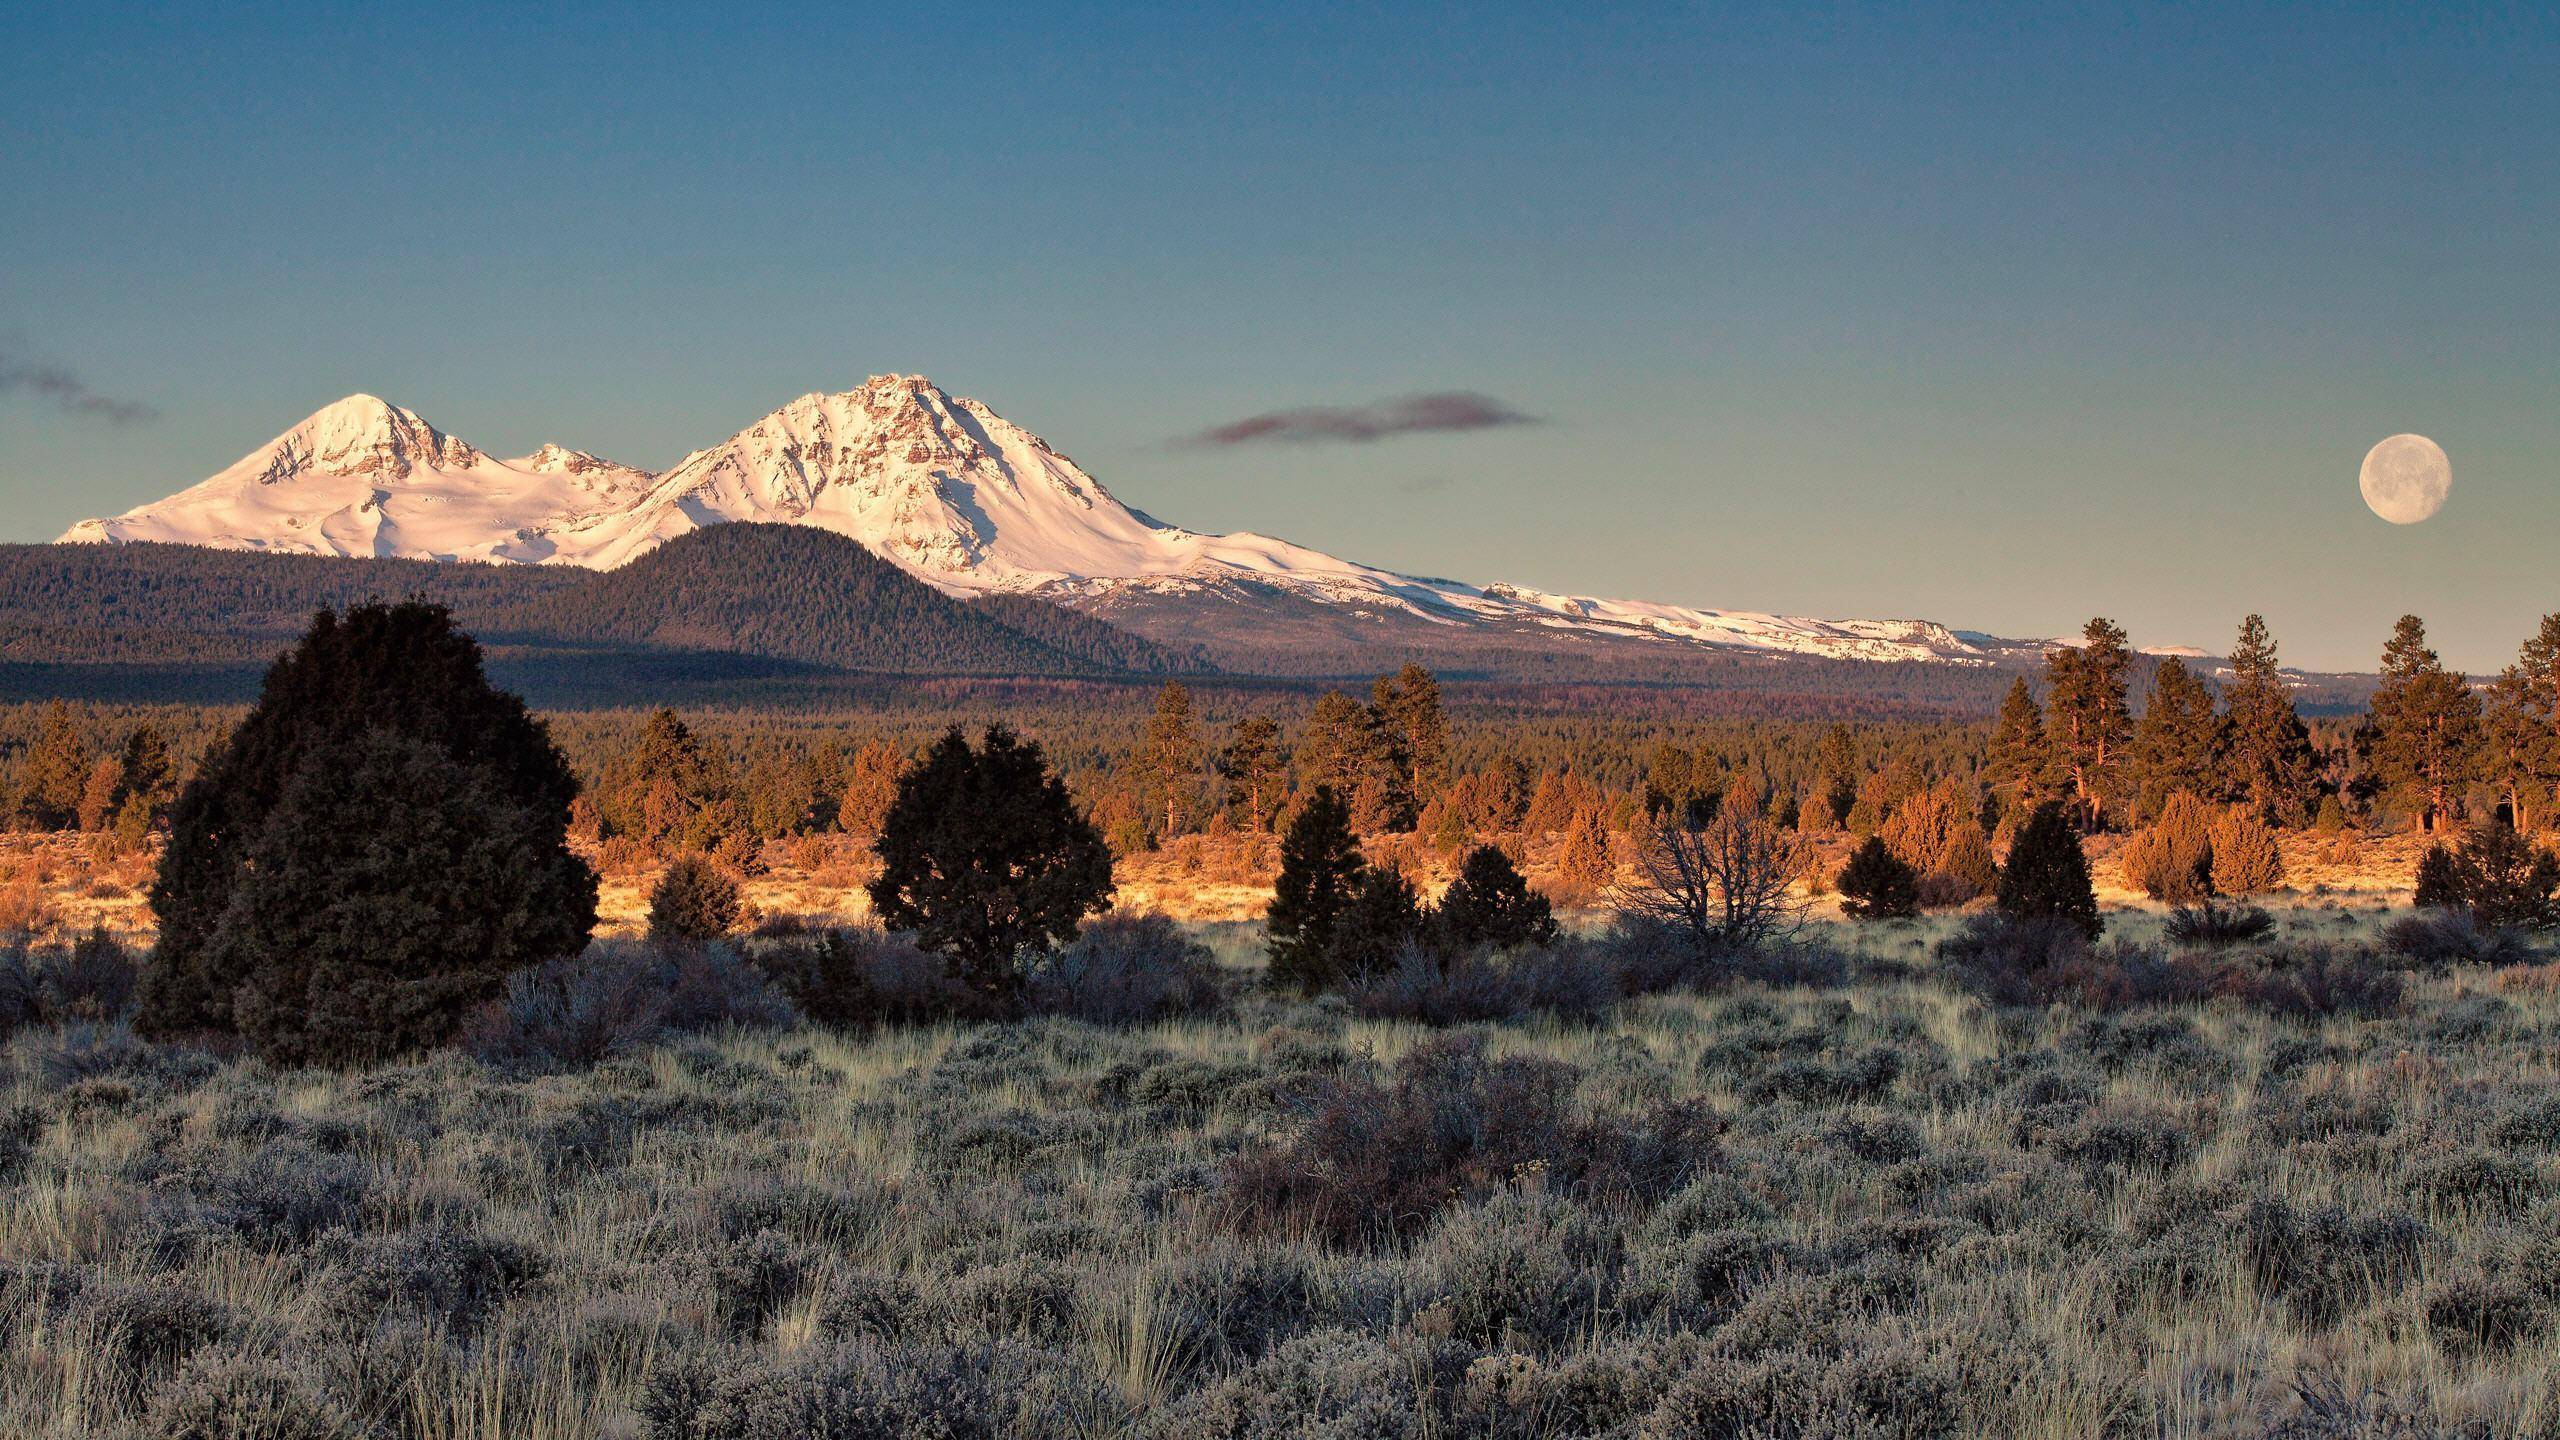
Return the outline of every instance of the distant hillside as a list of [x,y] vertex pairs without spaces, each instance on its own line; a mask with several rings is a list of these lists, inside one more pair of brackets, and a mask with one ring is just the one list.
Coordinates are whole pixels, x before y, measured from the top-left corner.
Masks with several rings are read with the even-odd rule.
[[944,674],[1194,673],[1205,667],[1101,621],[1025,597],[963,602],[929,587],[848,537],[806,527],[742,523],[704,529],[676,538],[621,567],[481,615],[478,629],[492,642],[577,643],[746,654],[849,670]]
[[0,661],[23,678],[11,693],[56,683],[43,676],[116,666],[115,692],[178,698],[199,690],[230,694],[303,629],[313,611],[374,598],[423,598],[450,605],[461,622],[515,664],[548,669],[587,696],[622,692],[639,704],[648,676],[887,674],[1122,676],[1204,672],[1206,664],[1092,618],[1020,596],[990,603],[954,599],[924,585],[845,537],[801,527],[736,524],[681,537],[620,571],[253,553],[148,543],[107,546],[0,545]]

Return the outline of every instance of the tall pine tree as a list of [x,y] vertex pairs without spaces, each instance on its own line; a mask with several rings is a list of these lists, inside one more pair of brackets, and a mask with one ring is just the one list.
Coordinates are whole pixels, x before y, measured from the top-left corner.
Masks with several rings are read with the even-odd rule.
[[2313,811],[2318,760],[2307,728],[2301,720],[2279,670],[2277,647],[2260,615],[2251,614],[2242,621],[2230,659],[2232,678],[2224,691],[2228,739],[2225,764],[2230,790],[2261,817],[2274,823],[2297,827],[2307,823]]
[[2133,771],[2136,784],[2137,826],[2158,815],[2172,793],[2184,792],[2209,802],[2221,801],[2226,728],[2209,689],[2176,658],[2164,658],[2156,668],[2152,689],[2133,740]]
[[1410,808],[1416,809],[1436,796],[1442,782],[1450,740],[1449,728],[1436,678],[1426,667],[1410,662],[1392,676],[1382,677],[1373,685],[1372,708],[1395,756],[1401,762],[1399,778]]
[[2370,751],[2379,779],[2416,806],[2423,829],[2434,834],[2453,822],[2462,786],[2472,777],[2480,731],[2480,702],[2462,675],[2447,670],[2427,643],[2423,622],[2412,614],[2400,618],[2382,656],[2382,681],[2369,706]]
[[1985,780],[1998,800],[2002,821],[2013,828],[2045,800],[2053,797],[2053,750],[2045,732],[2044,715],[2024,676],[2016,677],[2003,700],[1985,768]]
[[1287,758],[1282,748],[1278,724],[1267,717],[1255,715],[1238,720],[1216,765],[1227,786],[1227,806],[1242,818],[1246,830],[1267,830],[1280,808],[1285,793]]
[[1159,837],[1169,839],[1192,829],[1204,757],[1189,690],[1178,682],[1168,682],[1161,691],[1147,730],[1143,765],[1154,818],[1160,821]]
[[2133,727],[2127,699],[2128,675],[2133,661],[2124,630],[2102,616],[2088,621],[2080,647],[2060,646],[2048,654],[2048,734],[2068,782],[2079,823],[2086,830],[2103,829],[2110,804],[2121,800],[2120,789]]

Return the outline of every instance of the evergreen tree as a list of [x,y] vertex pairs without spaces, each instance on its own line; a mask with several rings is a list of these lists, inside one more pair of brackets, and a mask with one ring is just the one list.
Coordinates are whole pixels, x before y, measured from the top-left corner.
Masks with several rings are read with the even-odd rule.
[[1281,864],[1267,918],[1270,975],[1273,981],[1313,995],[1339,978],[1331,963],[1335,926],[1351,899],[1355,880],[1365,867],[1346,807],[1331,786],[1318,784],[1290,826],[1281,845]]
[[2472,910],[2476,922],[2484,928],[2511,927],[2545,930],[2560,926],[2560,859],[2523,837],[2513,827],[2493,820],[2474,826],[2451,855],[2450,882],[2452,893]]
[[1570,897],[1593,897],[1608,889],[1615,881],[1617,867],[1608,827],[1600,809],[1594,803],[1576,811],[1565,827],[1565,839],[1558,858],[1558,875]]
[[1969,782],[1951,778],[1934,783],[1896,805],[1877,834],[1900,861],[1918,876],[1943,870],[1947,856],[1965,832],[1979,832],[1979,803]]
[[2018,832],[1997,884],[1998,913],[2013,921],[2059,921],[2073,926],[2093,941],[2103,932],[2086,857],[2073,824],[2059,803],[2049,802],[2039,806]]
[[1847,725],[1835,722],[1827,728],[1817,744],[1813,769],[1820,782],[1822,798],[1828,812],[1829,828],[1836,828],[1846,823],[1856,799],[1858,783],[1862,773],[1854,737]]
[[724,936],[736,926],[740,913],[739,885],[712,862],[699,854],[680,855],[670,864],[650,891],[647,930],[650,940],[696,943]]
[[2225,722],[2216,711],[2212,692],[2177,659],[2171,656],[2157,665],[2149,698],[2133,738],[2133,763],[2137,800],[2137,820],[2157,815],[2171,794],[2180,791],[2211,802],[2223,798]]
[[867,888],[874,911],[889,928],[913,932],[922,947],[943,954],[955,977],[996,1002],[1010,1004],[1018,997],[1026,955],[1073,939],[1084,916],[1109,908],[1114,890],[1110,850],[1049,768],[1040,746],[999,725],[988,728],[977,749],[953,726],[901,780],[875,844],[883,869]]
[[1588,784],[1570,770],[1560,768],[1547,771],[1538,778],[1521,821],[1521,828],[1527,835],[1538,836],[1562,833],[1581,811],[1597,804],[1597,797]]
[[165,740],[155,727],[145,724],[130,732],[118,762],[115,804],[119,817],[127,807],[140,805],[146,826],[156,821],[175,796],[176,768]]
[[850,760],[845,784],[838,806],[838,825],[843,832],[861,836],[876,836],[896,796],[898,779],[907,766],[907,756],[887,742],[874,740],[861,745]]
[[703,745],[674,710],[662,708],[651,715],[633,746],[605,764],[595,798],[608,835],[637,839],[654,854],[670,856],[682,853],[742,853],[749,831],[746,808],[728,758],[722,751]]
[[547,794],[521,799],[507,791],[495,766],[465,762],[431,739],[377,729],[306,752],[252,840],[224,912],[198,952],[204,972],[234,981],[227,1003],[238,1031],[273,1064],[376,1062],[447,1042],[471,1009],[492,995],[509,971],[582,950],[595,919],[596,880],[565,847],[566,806]]
[[[137,1026],[154,1035],[233,1028],[233,996],[247,978],[231,967],[237,946],[215,953],[210,944],[234,912],[250,861],[287,790],[314,754],[341,754],[344,744],[377,731],[432,745],[466,771],[487,771],[487,789],[515,811],[508,820],[520,830],[483,838],[530,869],[493,897],[558,896],[551,924],[492,921],[464,891],[430,929],[404,943],[424,949],[458,946],[501,929],[524,938],[513,951],[490,953],[510,966],[579,948],[592,918],[593,876],[564,846],[568,814],[578,783],[544,727],[516,697],[489,686],[477,645],[439,605],[405,601],[320,611],[301,640],[269,668],[260,699],[230,735],[209,753],[171,808],[169,841],[150,895],[160,934],[140,991]],[[390,772],[380,785],[433,770],[376,757]],[[276,926],[302,923],[302,917],[278,916]],[[325,809],[321,797],[307,797],[306,809]]]
[[1392,676],[1382,677],[1373,685],[1372,708],[1392,750],[1401,762],[1399,777],[1408,808],[1417,808],[1434,797],[1441,786],[1451,735],[1436,678],[1426,667],[1410,662]]
[[2519,705],[2526,716],[2540,720],[2545,733],[2540,744],[2518,744],[2524,758],[2518,768],[2525,773],[2525,799],[2530,800],[2530,811],[2520,808],[2515,815],[2518,828],[2528,830],[2543,824],[2560,788],[2560,612],[2543,616],[2536,634],[2522,645],[2516,669],[2524,692]]
[[20,809],[31,825],[44,830],[62,830],[77,825],[93,767],[88,748],[74,724],[66,703],[56,699],[44,710],[37,737],[21,767]]
[[1194,827],[1199,781],[1204,767],[1204,756],[1189,690],[1178,682],[1167,682],[1161,691],[1146,733],[1143,763],[1148,791],[1152,801],[1150,819],[1159,822],[1156,834],[1166,839],[1184,834]]
[[1481,948],[1506,949],[1549,943],[1559,932],[1549,901],[1532,890],[1507,854],[1497,846],[1480,845],[1468,853],[1458,875],[1442,898],[1436,914],[1443,933],[1458,950],[1469,951]]
[[2545,818],[2545,800],[2553,790],[2546,770],[2554,747],[2546,718],[2537,712],[2534,693],[2520,666],[2510,665],[2483,692],[2479,750],[2480,778],[2494,790],[2517,828],[2528,831]]
[[2434,834],[2453,818],[2461,787],[2472,773],[2480,727],[2480,702],[2461,675],[2447,671],[2427,643],[2422,620],[2410,615],[2401,617],[2382,657],[2382,681],[2368,709],[2374,764],[2380,780],[2417,804],[2423,829]]
[[1365,834],[1410,829],[1413,822],[1409,791],[1394,753],[1381,729],[1378,713],[1339,691],[1329,691],[1316,702],[1295,753],[1301,789],[1332,788],[1348,808],[1352,824]]
[[1257,715],[1239,719],[1218,759],[1218,771],[1227,783],[1227,806],[1241,816],[1247,829],[1259,832],[1268,829],[1280,810],[1285,795],[1287,763],[1276,721]]
[[1906,918],[1919,913],[1918,875],[1912,866],[1904,862],[1880,836],[1870,836],[1855,849],[1836,880],[1844,914],[1857,921]]
[[2084,630],[2084,643],[2078,647],[2058,646],[2047,655],[2049,700],[2046,730],[2070,789],[2081,827],[2092,832],[2104,828],[2109,806],[2123,798],[2119,792],[2133,726],[2127,702],[2127,678],[2133,661],[2124,630],[2103,617],[2090,620]]
[[2045,732],[2043,713],[2023,674],[2014,679],[2002,702],[1986,765],[1986,775],[2004,817],[2024,817],[2052,795],[2053,750]]
[[2177,905],[2209,898],[2214,892],[2215,858],[2211,843],[2213,818],[2208,808],[2191,793],[2182,790],[2170,792],[2152,826],[2137,834],[2122,854],[2126,878],[2154,898]]
[[2433,843],[2422,855],[2414,877],[2415,893],[2412,904],[2420,908],[2454,908],[2464,904],[2451,850],[2441,843]]
[[1363,865],[1351,880],[1345,904],[1334,920],[1325,958],[1326,984],[1331,985],[1393,967],[1408,949],[1424,939],[1425,918],[1415,886],[1402,874],[1391,867]]
[[117,758],[105,755],[94,764],[84,787],[77,817],[77,827],[84,832],[99,833],[107,828],[116,810],[121,766]]
[[2285,874],[2280,845],[2274,831],[2246,804],[2228,808],[2214,820],[2210,833],[2212,887],[2219,893],[2236,897],[2273,891],[2282,884]]
[[2242,621],[2230,660],[2233,677],[2225,689],[2227,744],[2225,767],[2232,789],[2263,819],[2286,825],[2301,825],[2311,809],[2318,767],[2312,741],[2280,673],[2277,648],[2261,616],[2252,613]]

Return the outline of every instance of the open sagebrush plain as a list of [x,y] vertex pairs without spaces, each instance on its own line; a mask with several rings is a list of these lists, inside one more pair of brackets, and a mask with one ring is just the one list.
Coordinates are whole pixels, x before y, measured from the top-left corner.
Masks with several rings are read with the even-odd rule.
[[[2560,991],[2545,964],[2414,973],[2386,1013],[2287,1014],[2231,999],[2102,1009],[1999,1007],[1933,973],[1926,929],[1887,924],[1823,934],[1821,964],[1609,1005],[1589,1017],[1430,1027],[1257,991],[1258,933],[1216,927],[1215,993],[1178,1019],[1118,1025],[1068,1017],[827,1031],[735,994],[600,1060],[489,1047],[352,1073],[291,1071],[138,1041],[113,1021],[31,1027],[9,1042],[0,1089],[0,1432],[6,1435],[741,1440],[820,1435],[1283,1437],[2516,1436],[2560,1434],[2560,1370],[2549,1341],[2560,1292]],[[2287,910],[2272,947],[2362,944],[2371,916]]]

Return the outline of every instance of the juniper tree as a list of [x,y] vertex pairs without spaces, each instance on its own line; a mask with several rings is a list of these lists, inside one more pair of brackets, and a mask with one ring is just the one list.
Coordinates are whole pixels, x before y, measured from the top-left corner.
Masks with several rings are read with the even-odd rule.
[[[168,842],[150,895],[159,937],[140,992],[137,1026],[154,1035],[234,1028],[233,997],[245,978],[208,947],[234,911],[254,850],[287,791],[312,759],[376,731],[432,745],[464,770],[487,771],[489,791],[515,809],[508,822],[523,832],[507,841],[536,871],[526,882],[564,897],[559,936],[582,940],[592,919],[593,876],[564,846],[568,814],[578,783],[544,727],[516,696],[497,690],[485,678],[478,646],[439,605],[405,601],[320,611],[303,637],[269,668],[258,702],[226,738],[209,752],[170,810]],[[467,927],[483,923],[464,892],[446,923]],[[554,943],[553,932],[529,929],[525,957]]]
[[1609,829],[1596,803],[1577,809],[1564,828],[1564,841],[1558,859],[1559,877],[1572,894],[1584,897],[1594,896],[1614,883],[1617,867]]
[[2119,788],[2133,726],[2127,700],[2127,678],[2133,661],[2123,629],[2102,617],[2087,622],[2081,646],[2058,646],[2047,655],[2049,699],[2046,731],[2068,782],[2082,828],[2092,831],[2104,828],[2109,804],[2120,799]]
[[1822,785],[1822,799],[1828,810],[1829,825],[1835,827],[1845,823],[1855,801],[1861,772],[1854,735],[1845,724],[1835,722],[1827,728],[1817,743],[1814,760],[1814,770]]
[[1326,986],[1393,967],[1408,949],[1423,942],[1426,918],[1416,888],[1401,872],[1386,866],[1364,865],[1352,879],[1346,900],[1333,923],[1324,962]]
[[1335,927],[1364,865],[1346,806],[1331,786],[1319,784],[1290,825],[1281,845],[1281,863],[1266,919],[1271,980],[1313,994],[1338,978],[1330,965]]
[[2462,675],[2447,670],[2427,643],[2423,622],[2412,614],[2400,618],[2382,656],[2382,682],[2369,703],[2372,759],[2382,782],[2418,803],[2423,829],[2437,833],[2453,816],[2461,785],[2468,779],[2480,730],[2480,702]]
[[2483,927],[2519,927],[2544,931],[2560,925],[2560,860],[2504,823],[2491,819],[2471,828],[2451,855],[2450,878],[2452,892]]
[[2279,670],[2277,647],[2261,617],[2253,613],[2242,621],[2230,660],[2232,676],[2224,691],[2227,734],[2225,769],[2231,788],[2260,816],[2285,825],[2301,825],[2311,810],[2318,766],[2309,731],[2300,718]]
[[1836,880],[1845,916],[1859,920],[1879,920],[1911,917],[1919,912],[1918,874],[1913,867],[1897,856],[1880,836],[1869,836],[1852,853]]
[[1461,951],[1482,948],[1506,949],[1548,943],[1559,931],[1548,900],[1531,889],[1506,852],[1493,845],[1481,845],[1469,852],[1436,910],[1444,936]]
[[446,1042],[512,970],[582,950],[596,917],[593,873],[565,849],[565,806],[511,793],[495,766],[465,761],[431,739],[378,728],[307,751],[250,840],[225,911],[196,954],[202,973],[227,981],[229,1018],[259,1055],[275,1064],[373,1063]]
[[944,956],[953,976],[993,1001],[1010,1005],[1018,996],[1028,955],[1073,939],[1083,918],[1110,907],[1114,888],[1110,850],[1047,764],[1040,746],[999,725],[988,728],[975,748],[955,725],[901,778],[875,843],[882,871],[866,888],[874,911],[889,928],[912,932],[921,946]]
[[2018,832],[1997,884],[1998,913],[2013,921],[2054,921],[2069,925],[2094,942],[2103,931],[2086,856],[2074,825],[2058,801],[2040,805]]
[[741,911],[738,884],[711,861],[699,854],[686,854],[673,860],[650,891],[646,933],[652,941],[697,942],[724,936],[736,926]]
[[2215,858],[2212,846],[2213,815],[2194,794],[2180,789],[2167,795],[2153,824],[2136,835],[2123,851],[2122,860],[2127,879],[2152,897],[2175,905],[2206,899],[2215,893]]

